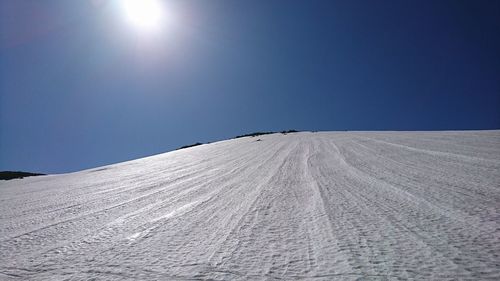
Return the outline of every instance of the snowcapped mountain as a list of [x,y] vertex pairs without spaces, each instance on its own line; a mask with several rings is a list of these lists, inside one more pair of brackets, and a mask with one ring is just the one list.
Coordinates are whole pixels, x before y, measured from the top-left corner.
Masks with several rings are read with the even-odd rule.
[[280,134],[241,138],[193,147],[137,160],[69,174],[44,176],[0,182],[0,280],[345,280],[393,280],[500,279],[500,131],[469,131],[465,132],[332,132]]

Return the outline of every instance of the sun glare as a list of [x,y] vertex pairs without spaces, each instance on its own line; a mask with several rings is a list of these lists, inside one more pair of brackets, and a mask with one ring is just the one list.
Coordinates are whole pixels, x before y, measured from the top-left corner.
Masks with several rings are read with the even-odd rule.
[[160,28],[164,21],[164,12],[162,4],[160,0],[122,0],[124,12],[127,19],[134,27],[139,29],[143,31],[154,31]]

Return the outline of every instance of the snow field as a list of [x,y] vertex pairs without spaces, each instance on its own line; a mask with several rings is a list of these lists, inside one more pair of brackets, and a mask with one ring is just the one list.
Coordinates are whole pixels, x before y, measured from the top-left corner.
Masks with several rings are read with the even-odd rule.
[[359,280],[500,280],[500,131],[468,131],[464,132],[334,132],[277,134],[224,141],[75,173],[0,182],[0,280]]

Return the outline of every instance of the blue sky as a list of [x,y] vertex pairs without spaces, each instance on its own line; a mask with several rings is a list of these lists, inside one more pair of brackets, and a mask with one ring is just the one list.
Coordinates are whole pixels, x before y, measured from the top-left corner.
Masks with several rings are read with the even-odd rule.
[[163,1],[173,19],[156,34],[142,34],[124,21],[120,0],[43,1],[5,0],[0,2],[0,170],[20,170],[53,173],[74,171],[165,152],[189,143],[214,141],[253,131],[293,129],[304,130],[419,130],[500,129],[500,1],[323,1],[265,0],[249,1],[193,0]]

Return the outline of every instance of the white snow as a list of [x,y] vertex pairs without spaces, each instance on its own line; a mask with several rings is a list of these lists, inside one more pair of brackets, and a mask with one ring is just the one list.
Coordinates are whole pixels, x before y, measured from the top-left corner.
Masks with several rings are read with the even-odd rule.
[[0,280],[345,280],[458,280],[500,280],[500,131],[469,131],[465,132],[336,132],[277,134],[223,141],[81,172],[0,182]]

